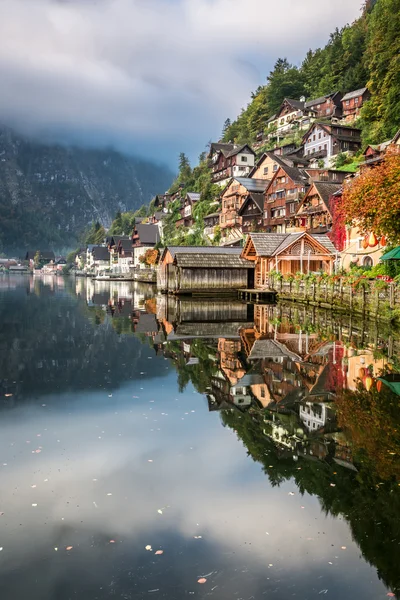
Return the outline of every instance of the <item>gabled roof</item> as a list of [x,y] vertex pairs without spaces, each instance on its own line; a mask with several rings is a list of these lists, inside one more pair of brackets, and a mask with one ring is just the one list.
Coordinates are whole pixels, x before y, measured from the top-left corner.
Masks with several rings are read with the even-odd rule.
[[325,249],[327,250],[327,254],[333,254],[337,251],[328,236],[321,234],[310,234],[307,232],[302,232],[298,233],[287,234],[265,233],[253,233],[248,235],[243,252],[245,253],[249,240],[251,240],[257,256],[271,257],[282,253],[284,250],[303,237],[311,238]]
[[341,183],[325,182],[313,181],[311,185],[306,194],[302,200],[298,208],[297,213],[300,213],[303,205],[306,200],[311,193],[314,186],[317,193],[322,200],[327,210],[330,214],[330,207],[329,200],[332,195],[343,187]]
[[250,154],[256,155],[255,154],[254,150],[247,144],[245,144],[240,146],[236,146],[231,150],[229,152],[225,152],[223,149],[222,152],[226,158],[236,155],[243,151],[247,148]]
[[295,363],[301,360],[300,356],[288,350],[284,344],[272,339],[259,339],[254,342],[247,360],[258,360],[266,358],[282,358],[286,357],[292,359]]
[[119,241],[122,240],[126,240],[130,241],[130,237],[129,236],[111,235],[113,236],[108,236],[106,239],[106,243],[111,246],[114,245],[118,246]]
[[137,233],[142,244],[148,244],[155,245],[160,241],[160,237],[159,228],[157,224],[146,224],[140,223],[134,226]]
[[248,176],[250,178],[252,178],[252,174],[260,167],[266,158],[270,158],[280,165],[287,165],[287,164],[283,159],[281,156],[276,155],[271,151],[265,151],[261,156],[254,167],[251,170]]
[[101,260],[105,261],[105,260],[109,261],[109,252],[107,247],[105,246],[94,246],[91,252],[95,260]]
[[201,194],[199,193],[193,192],[189,192],[186,194],[186,198],[187,196],[191,202],[196,202],[200,200]]
[[269,180],[263,179],[257,179],[246,177],[235,177],[233,181],[236,181],[244,187],[247,191],[252,192],[264,192],[269,184]]
[[[306,102],[298,100],[287,98],[285,98],[282,103],[281,108],[285,102],[286,103],[287,103],[292,107],[297,110],[301,110],[304,109],[305,103]],[[279,114],[280,110],[278,113]]]
[[118,241],[118,247],[123,249],[125,251],[132,251],[132,242],[130,238],[124,238]]
[[[251,192],[247,197],[240,208],[237,215],[241,216],[244,212],[244,210],[251,200],[252,201],[256,204],[256,205],[259,210],[260,215],[261,214],[263,213],[264,203],[264,193]],[[254,214],[257,215],[257,213]]]
[[25,260],[27,260],[34,259],[37,253],[41,254],[40,255],[40,259],[43,260],[47,260],[52,261],[50,260],[55,260],[55,256],[53,251],[33,250],[35,251],[28,251],[26,254]]
[[227,247],[215,246],[166,246],[160,259],[161,261],[168,250],[173,258],[182,253],[187,254],[191,253],[195,254],[200,252],[204,254],[239,255],[241,254],[242,248]]
[[217,142],[219,143],[211,143],[210,147],[209,156],[211,156],[213,152],[221,152],[219,151],[229,152],[234,149],[235,145],[236,144],[230,143],[223,143]]
[[311,107],[317,104],[321,104],[325,102],[328,98],[333,98],[337,95],[341,93],[337,91],[325,95],[315,99],[310,100],[305,102],[304,106],[307,108]]
[[368,91],[367,87],[363,87],[365,88],[360,88],[360,89],[349,92],[342,97],[342,102],[356,97],[361,96],[367,91]]
[[203,218],[205,221],[205,219],[218,217],[220,216],[220,212],[215,212],[204,216]]
[[[304,186],[308,185],[309,179],[308,175],[305,170],[300,168],[288,166],[287,164],[283,163],[279,165],[279,166],[294,183],[300,184]],[[279,172],[279,168],[274,174],[273,178],[271,180],[268,185],[268,190],[271,185],[272,181],[274,181],[277,177]]]

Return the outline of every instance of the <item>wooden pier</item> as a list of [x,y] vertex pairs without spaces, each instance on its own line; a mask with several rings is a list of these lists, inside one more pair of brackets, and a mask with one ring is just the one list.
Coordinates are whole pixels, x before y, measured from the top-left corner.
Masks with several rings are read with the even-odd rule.
[[239,289],[238,292],[239,298],[246,301],[260,303],[258,302],[275,303],[277,299],[277,294],[276,290],[270,289]]

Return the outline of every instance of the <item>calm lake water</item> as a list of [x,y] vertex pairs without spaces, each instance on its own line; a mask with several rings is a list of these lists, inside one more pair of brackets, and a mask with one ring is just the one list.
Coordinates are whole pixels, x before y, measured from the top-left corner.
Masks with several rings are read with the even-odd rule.
[[229,300],[155,299],[152,286],[67,279],[15,277],[0,277],[0,599],[9,600],[65,600],[214,598],[218,600],[285,598],[376,599],[400,595],[400,423],[398,363],[400,337],[395,329],[292,305],[252,306]]

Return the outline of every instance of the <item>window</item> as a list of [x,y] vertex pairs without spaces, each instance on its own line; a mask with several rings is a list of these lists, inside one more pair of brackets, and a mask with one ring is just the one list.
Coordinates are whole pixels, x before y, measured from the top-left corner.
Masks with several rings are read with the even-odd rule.
[[295,204],[293,203],[292,202],[289,206],[289,211],[290,213],[294,213],[295,211]]
[[350,102],[349,100],[346,100],[346,106],[349,106]]
[[313,137],[313,141],[317,140],[316,139],[316,135],[314,133]]
[[220,218],[221,218],[221,223],[224,223],[224,217],[222,214]]
[[241,159],[242,162],[247,162],[247,157],[246,156],[242,156]]
[[355,105],[358,105],[359,103],[359,99],[357,96],[355,99]]
[[268,173],[268,167],[264,167],[263,173],[265,174],[263,175],[267,175]]
[[322,133],[320,132],[319,131],[318,138],[318,139],[322,139],[321,138]]
[[311,141],[311,137],[308,138],[308,143],[311,143],[312,139]]
[[373,259],[369,256],[365,256],[363,260],[363,266],[368,267],[372,267],[373,265]]
[[328,108],[326,110],[326,114],[330,114],[331,110],[332,109]]
[[321,146],[320,147],[319,145],[318,150],[321,151]]
[[278,169],[278,165],[275,163],[273,166],[273,172],[276,172]]
[[317,104],[317,109],[321,108],[320,107],[320,104]]

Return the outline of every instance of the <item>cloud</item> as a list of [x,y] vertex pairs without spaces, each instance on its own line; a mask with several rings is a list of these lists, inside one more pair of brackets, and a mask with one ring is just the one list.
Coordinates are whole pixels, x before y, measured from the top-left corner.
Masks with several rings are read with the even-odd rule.
[[226,116],[233,118],[248,101],[250,92],[262,82],[278,56],[284,55],[297,64],[307,49],[324,43],[332,29],[358,16],[359,8],[346,0],[306,0],[302,2],[261,0],[144,0],[29,0],[0,0],[0,76],[2,83],[0,102],[0,120],[34,133],[45,132],[66,139],[95,144],[113,144],[122,150],[142,151],[145,155],[168,159],[182,149],[191,154],[200,152],[210,137],[217,137]]

